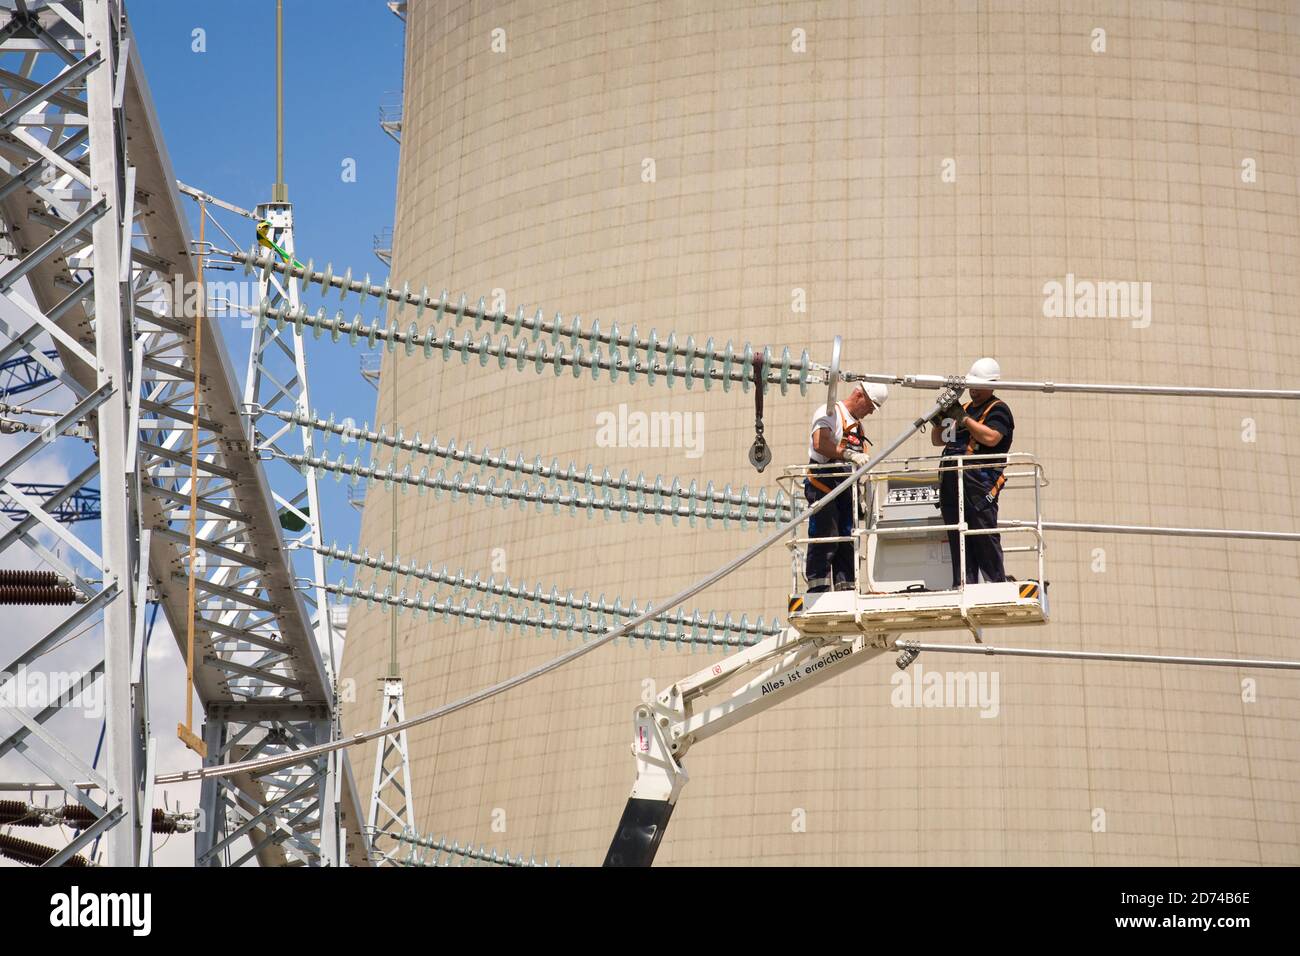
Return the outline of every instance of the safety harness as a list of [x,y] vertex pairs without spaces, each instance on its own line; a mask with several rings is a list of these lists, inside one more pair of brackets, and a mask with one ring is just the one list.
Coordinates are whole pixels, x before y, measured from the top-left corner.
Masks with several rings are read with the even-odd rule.
[[[861,450],[864,437],[862,433],[860,420],[849,423],[849,419],[842,409],[838,402],[834,408],[839,419],[844,437],[850,439],[849,444],[857,446],[855,450]],[[809,473],[808,480],[813,487],[824,493],[829,493],[835,487],[821,480],[814,474]],[[827,462],[816,462],[810,458],[809,465],[816,465],[827,464]],[[837,471],[829,474],[839,474]]]
[[[1006,481],[1004,469],[990,466],[973,470],[975,474],[985,478],[989,477],[994,474],[997,476],[985,496],[989,502],[994,502]],[[979,424],[984,424],[991,410],[998,405],[1002,404],[1001,400],[995,399],[989,401],[977,420]],[[968,440],[964,454],[969,455],[973,453],[977,447],[982,447],[968,429]],[[963,406],[963,410],[969,414],[969,410],[974,403],[970,402]]]

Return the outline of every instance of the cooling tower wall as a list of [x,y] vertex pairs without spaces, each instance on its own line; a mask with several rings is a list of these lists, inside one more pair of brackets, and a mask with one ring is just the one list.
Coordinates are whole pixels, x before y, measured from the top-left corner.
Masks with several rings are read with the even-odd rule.
[[[1300,360],[1300,209],[1297,205],[1300,17],[1288,3],[924,3],[422,2],[409,3],[405,103],[392,275],[413,284],[601,320],[601,325],[809,350],[822,362],[840,333],[849,368],[951,375],[992,354],[1008,379],[1295,387]],[[1300,861],[1300,678],[1270,671],[924,655],[906,679],[972,671],[989,691],[985,706],[929,706],[901,686],[886,656],[695,748],[685,762],[691,776],[658,857],[663,864],[1294,864]],[[419,830],[580,865],[602,860],[632,781],[631,713],[643,696],[721,657],[619,643],[534,683],[411,734]],[[1281,402],[1006,393],[1016,415],[1015,450],[1037,454],[1051,482],[1043,496],[1047,520],[1288,530],[1297,528],[1300,410]],[[620,471],[769,486],[776,466],[806,462],[807,423],[821,396],[769,395],[766,430],[777,464],[760,478],[745,462],[754,427],[751,395],[479,367],[478,362],[385,356],[377,417],[424,434]],[[1053,622],[985,636],[1007,646],[1300,658],[1298,552],[1295,544],[1054,533],[1047,539]],[[402,557],[625,600],[661,600],[759,540],[757,530],[677,527],[386,493],[377,486],[368,493],[362,544]],[[398,617],[398,649],[411,715],[517,673],[572,647],[570,641]],[[376,726],[392,619],[362,606],[353,610],[344,676],[358,681],[345,730]],[[765,618],[785,612],[789,553],[777,547],[690,605]],[[682,415],[669,447],[644,447],[603,423],[652,412]],[[887,440],[928,405],[934,394],[897,387],[866,433]],[[1050,283],[1125,283],[1088,315],[1055,314]],[[368,789],[374,751],[356,754],[357,779]],[[904,451],[930,454],[920,434]],[[1023,494],[1003,514],[1024,514]]]

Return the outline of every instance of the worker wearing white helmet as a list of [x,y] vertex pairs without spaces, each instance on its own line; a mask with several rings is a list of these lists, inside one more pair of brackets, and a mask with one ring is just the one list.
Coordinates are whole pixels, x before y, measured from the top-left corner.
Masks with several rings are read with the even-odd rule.
[[[841,483],[854,467],[865,462],[861,421],[883,405],[889,395],[885,384],[857,382],[845,399],[828,411],[824,403],[814,413],[810,431],[809,454],[810,465],[831,467],[814,468],[804,483],[805,497],[810,504],[815,503]],[[807,551],[805,570],[808,592],[817,592],[852,588],[855,577],[852,542],[852,495],[846,492],[809,519],[809,538],[845,538],[820,544],[811,541]]]
[[[943,457],[1004,455],[1012,448],[1014,417],[1007,403],[994,395],[993,386],[1001,379],[1000,366],[994,358],[984,357],[974,362],[966,377],[971,402],[951,405],[935,416],[931,437],[934,446],[944,446]],[[941,472],[940,506],[945,524],[955,524],[959,521],[958,490],[964,483],[965,519],[969,529],[996,528],[998,519],[998,498],[1004,484],[1005,457],[973,460],[961,483],[955,470]],[[977,583],[981,573],[986,581],[998,582],[1006,580],[1000,534],[966,536],[966,583]],[[954,589],[960,586],[960,537],[957,531],[948,531]]]

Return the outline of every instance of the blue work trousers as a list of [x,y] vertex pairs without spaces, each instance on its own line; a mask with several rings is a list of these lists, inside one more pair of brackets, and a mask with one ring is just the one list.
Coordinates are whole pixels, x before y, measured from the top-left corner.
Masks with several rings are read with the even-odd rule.
[[[853,545],[851,540],[821,543],[811,540],[807,550],[805,568],[808,592],[826,591],[841,585],[851,586],[856,576]],[[852,490],[846,490],[825,508],[810,518],[808,524],[809,538],[848,537],[853,530],[852,509]],[[819,489],[805,479],[804,490],[806,499],[811,506],[829,493]],[[818,474],[818,480],[833,489],[843,480],[843,476]]]

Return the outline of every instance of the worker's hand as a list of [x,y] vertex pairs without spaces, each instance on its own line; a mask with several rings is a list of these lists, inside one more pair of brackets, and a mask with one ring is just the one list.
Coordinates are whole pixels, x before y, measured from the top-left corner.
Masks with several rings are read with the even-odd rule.
[[855,451],[849,453],[845,458],[856,468],[861,467],[869,463],[871,457],[861,452]]
[[931,417],[930,422],[934,427],[942,429],[945,425],[945,421],[951,419],[959,424],[964,415],[964,411],[959,404],[953,403],[942,408]]

